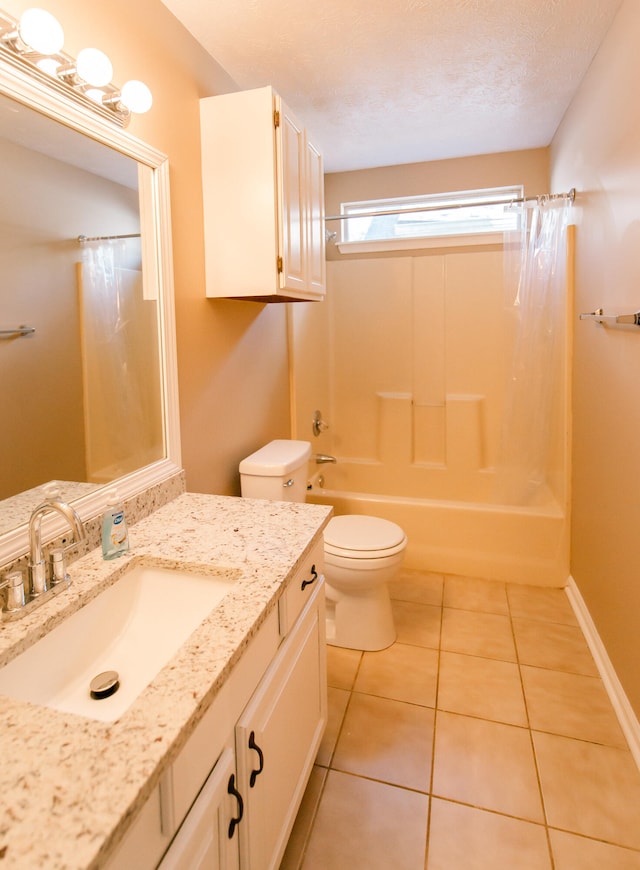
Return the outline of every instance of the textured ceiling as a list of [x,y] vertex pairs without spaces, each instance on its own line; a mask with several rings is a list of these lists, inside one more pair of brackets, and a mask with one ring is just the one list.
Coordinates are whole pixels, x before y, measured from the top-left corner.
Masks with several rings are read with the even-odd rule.
[[327,172],[547,146],[620,5],[622,0],[208,0],[162,0],[242,89],[272,84],[309,129],[323,151]]

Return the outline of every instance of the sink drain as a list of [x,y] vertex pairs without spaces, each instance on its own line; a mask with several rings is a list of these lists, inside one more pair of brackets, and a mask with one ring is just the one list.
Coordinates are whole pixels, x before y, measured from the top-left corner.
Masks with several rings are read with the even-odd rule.
[[91,680],[90,687],[90,694],[93,699],[103,699],[109,697],[117,691],[120,685],[118,672],[111,670],[100,673]]

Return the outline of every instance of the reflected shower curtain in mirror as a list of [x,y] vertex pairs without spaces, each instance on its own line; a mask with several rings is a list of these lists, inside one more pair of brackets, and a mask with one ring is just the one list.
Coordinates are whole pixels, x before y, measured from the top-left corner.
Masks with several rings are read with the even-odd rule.
[[139,268],[130,268],[132,243],[119,240],[103,241],[96,243],[86,243],[83,248],[78,278],[82,350],[85,434],[88,480],[92,482],[106,482],[163,457],[163,435],[161,427],[161,403],[157,332],[157,302],[143,299],[142,274]]
[[558,421],[553,415],[562,381],[565,320],[567,227],[570,205],[569,201],[541,199],[522,208],[522,230],[505,239],[505,281],[508,308],[515,319],[513,359],[505,394],[501,439],[496,474],[498,500],[505,504],[528,505],[536,502],[542,488],[549,484],[552,442]]

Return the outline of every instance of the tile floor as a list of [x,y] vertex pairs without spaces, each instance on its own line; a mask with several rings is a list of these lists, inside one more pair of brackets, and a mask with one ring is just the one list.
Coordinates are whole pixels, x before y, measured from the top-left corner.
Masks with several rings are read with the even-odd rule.
[[374,654],[328,647],[329,724],[280,870],[561,870],[640,870],[640,774],[631,756],[583,636],[564,591],[405,571],[391,589],[398,636],[391,648]]

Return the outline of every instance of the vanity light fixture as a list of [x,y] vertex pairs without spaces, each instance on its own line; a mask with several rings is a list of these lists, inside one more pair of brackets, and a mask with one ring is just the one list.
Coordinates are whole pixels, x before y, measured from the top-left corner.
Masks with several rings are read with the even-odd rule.
[[111,82],[113,71],[109,58],[97,48],[83,48],[75,59],[63,51],[64,33],[60,24],[52,14],[43,9],[32,8],[25,11],[19,20],[0,10],[0,57],[18,63],[22,69],[26,68],[41,81],[46,81],[55,88],[61,88],[75,99],[124,127],[129,123],[131,113],[143,113],[149,110],[152,104],[151,91],[144,83],[136,80],[127,81],[120,89]]

